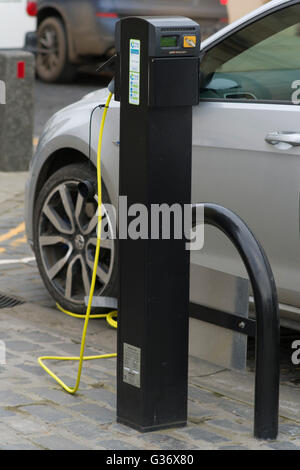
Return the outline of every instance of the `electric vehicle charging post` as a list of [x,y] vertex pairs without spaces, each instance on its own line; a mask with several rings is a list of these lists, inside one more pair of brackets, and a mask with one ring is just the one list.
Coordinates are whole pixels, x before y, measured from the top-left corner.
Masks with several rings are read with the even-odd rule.
[[[123,18],[116,26],[117,64],[115,98],[121,102],[120,127],[120,196],[126,196],[128,207],[139,202],[146,206],[150,215],[152,204],[167,204],[169,208],[176,203],[182,207],[191,203],[192,108],[199,103],[199,72],[200,28],[198,24],[186,18],[177,17],[153,18]],[[175,239],[175,222],[171,220],[170,239],[144,239],[133,240],[129,238],[119,240],[119,292],[117,390],[117,418],[119,422],[145,432],[162,428],[185,425],[187,420],[188,332],[190,252],[185,249],[186,239]],[[150,217],[148,233],[152,233]]]
[[[235,214],[226,208],[210,203],[191,205],[192,106],[199,103],[199,64],[200,32],[198,24],[184,18],[129,18],[122,20],[117,27],[117,42],[118,48],[116,81],[111,83],[100,126],[97,161],[98,205],[102,205],[101,160],[103,134],[106,116],[114,90],[121,103],[120,136],[120,195],[127,198],[124,215],[119,206],[119,324],[111,319],[118,312],[114,311],[108,314],[90,315],[101,244],[102,215],[98,214],[97,242],[92,281],[85,315],[78,315],[56,306],[66,314],[85,319],[79,357],[44,356],[38,359],[39,365],[70,394],[75,394],[79,386],[83,361],[113,357],[117,355],[84,356],[87,327],[90,318],[106,318],[113,328],[118,328],[117,394],[117,420],[122,423],[144,432],[164,428],[184,426],[187,420],[188,356],[188,338],[189,308],[202,320],[233,331],[241,331],[240,319],[243,325],[243,334],[256,337],[256,367],[254,436],[261,439],[276,439],[278,431],[279,387],[279,354],[280,328],[277,291],[273,273],[264,250],[244,222]],[[246,267],[252,286],[256,309],[256,322],[240,315],[210,310],[211,316],[200,308],[200,318],[197,305],[189,302],[189,285],[190,263],[185,237],[184,216],[179,238],[176,217],[169,219],[169,237],[164,235],[162,222],[152,221],[152,208],[163,205],[171,210],[175,203],[182,211],[187,204],[192,211],[191,229],[199,224],[210,224],[223,232],[235,245]],[[43,363],[44,360],[79,361],[76,385],[72,388],[67,385]],[[131,220],[140,210],[149,209],[146,216],[147,236],[130,237]],[[83,197],[94,191],[88,180],[81,189]],[[199,207],[204,206],[204,219],[198,220]],[[95,304],[104,306],[104,298],[94,298]],[[127,232],[124,237],[124,218]],[[138,224],[146,223],[143,217]]]

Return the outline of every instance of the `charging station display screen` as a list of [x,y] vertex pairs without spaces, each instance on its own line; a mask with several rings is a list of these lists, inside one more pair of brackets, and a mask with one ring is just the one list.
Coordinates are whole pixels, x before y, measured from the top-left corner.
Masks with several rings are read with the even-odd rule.
[[162,36],[161,39],[161,47],[164,48],[173,48],[178,46],[178,36]]

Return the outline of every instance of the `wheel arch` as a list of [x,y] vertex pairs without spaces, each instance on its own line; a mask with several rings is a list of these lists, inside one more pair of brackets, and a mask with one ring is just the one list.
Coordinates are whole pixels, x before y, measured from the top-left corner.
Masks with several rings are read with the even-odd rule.
[[[34,198],[34,205],[42,188],[45,183],[55,172],[64,167],[70,164],[79,163],[87,163],[88,161],[87,157],[83,153],[78,150],[71,148],[63,148],[54,152],[45,162],[39,173],[39,176],[36,184],[36,188]],[[91,162],[91,163],[95,169],[93,162]]]
[[63,22],[65,25],[65,20],[62,14],[56,8],[50,7],[46,7],[44,8],[43,8],[38,11],[37,20],[37,25],[39,26],[42,22],[45,19],[49,17],[56,17],[60,18]]

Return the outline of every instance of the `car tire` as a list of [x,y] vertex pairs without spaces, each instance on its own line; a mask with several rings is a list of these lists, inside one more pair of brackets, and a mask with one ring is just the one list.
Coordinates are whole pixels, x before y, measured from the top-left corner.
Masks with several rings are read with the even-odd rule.
[[[41,80],[51,83],[56,82],[66,82],[70,81],[74,78],[76,71],[75,66],[69,62],[68,55],[68,43],[66,31],[63,23],[58,17],[48,17],[42,21],[38,28],[37,34],[38,50],[36,58],[36,73]],[[46,52],[41,52],[42,49]]]
[[[85,164],[71,164],[59,170],[52,175],[43,187],[37,198],[34,211],[34,248],[37,264],[43,281],[51,296],[65,309],[74,313],[83,314],[86,310],[84,297],[89,295],[89,291],[94,262],[97,226],[97,202],[94,196],[83,199],[78,190],[78,183],[85,181],[91,181],[97,188],[96,171]],[[101,295],[111,297],[117,297],[117,244],[114,236],[111,240],[102,241],[95,291],[95,296]],[[114,227],[106,213],[103,217],[103,225],[110,234],[116,233]],[[107,190],[103,184],[102,191],[102,200],[104,204],[109,202]],[[99,308],[91,310],[99,312]]]

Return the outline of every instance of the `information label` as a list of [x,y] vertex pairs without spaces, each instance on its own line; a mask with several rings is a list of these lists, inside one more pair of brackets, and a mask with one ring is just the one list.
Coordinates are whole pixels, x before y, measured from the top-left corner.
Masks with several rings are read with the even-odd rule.
[[136,387],[140,389],[140,379],[141,357],[141,349],[137,347],[124,343],[124,357],[123,380],[124,382]]
[[129,103],[138,106],[140,103],[140,65],[141,45],[141,41],[134,39],[130,39],[130,46],[129,69]]

